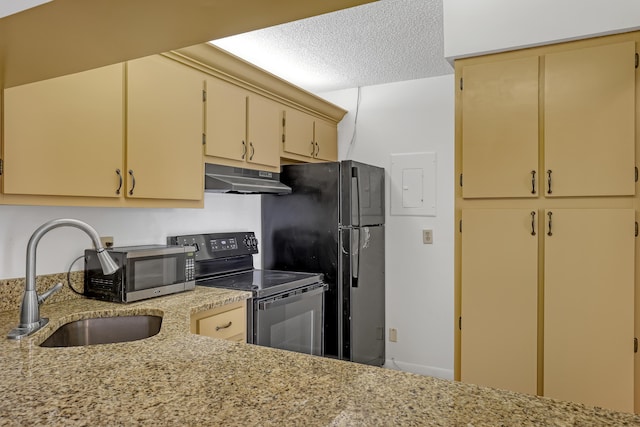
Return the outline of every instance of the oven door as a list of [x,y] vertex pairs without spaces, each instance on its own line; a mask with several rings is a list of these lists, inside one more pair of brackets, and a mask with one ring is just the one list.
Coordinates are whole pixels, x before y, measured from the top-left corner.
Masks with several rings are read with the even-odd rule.
[[307,287],[294,290],[287,293],[261,299],[254,300],[253,339],[254,344],[275,348],[321,356],[323,355],[323,312],[325,284],[319,283]]

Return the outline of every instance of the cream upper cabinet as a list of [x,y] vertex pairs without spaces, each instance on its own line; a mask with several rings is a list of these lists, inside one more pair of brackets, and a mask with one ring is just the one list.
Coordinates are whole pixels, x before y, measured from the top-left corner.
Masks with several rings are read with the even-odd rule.
[[544,396],[574,401],[621,411],[633,412],[634,394],[634,286],[635,239],[634,235],[635,213],[633,209],[553,209],[545,211],[544,335]]
[[310,161],[314,159],[325,161],[337,161],[337,128],[336,124],[330,122],[292,108],[286,108],[283,113],[282,157]]
[[314,120],[313,116],[292,108],[288,108],[283,111],[283,154],[289,153],[313,158],[316,151],[314,136]]
[[126,197],[141,198],[201,200],[203,196],[203,181],[204,177],[202,144],[203,124],[203,95],[204,79],[200,73],[161,56],[153,56],[127,62],[127,174]]
[[280,167],[279,145],[281,136],[280,129],[280,105],[262,96],[255,94],[250,94],[248,98],[247,123],[247,137],[248,143],[247,162],[254,164],[278,168]]
[[206,82],[206,113],[205,130],[207,138],[205,154],[209,156],[245,162],[247,151],[246,129],[247,123],[247,102],[248,92],[237,86],[218,79],[208,78]]
[[199,73],[161,56],[153,56],[137,60],[5,90],[4,180],[3,193],[11,195],[80,196],[95,198],[114,198],[113,205],[118,207],[123,199],[203,200],[202,133],[203,129],[202,78]]
[[256,94],[223,80],[209,78],[206,82],[207,89],[206,104],[206,145],[205,154],[213,158],[215,162],[235,166],[274,169],[279,169],[280,107],[276,102]]
[[619,43],[558,52],[545,55],[544,97],[545,179],[545,195],[550,197],[557,196],[593,196],[634,195],[635,187],[635,42],[628,41]]
[[536,395],[537,385],[537,304],[538,282],[538,219],[535,211],[523,209],[466,209],[462,211],[463,230],[462,235],[461,308],[461,381]]
[[3,193],[7,194],[22,195],[87,196],[114,198],[120,197],[120,183],[125,174],[123,157],[124,101],[124,65],[119,64],[7,89],[4,93]]
[[316,119],[314,123],[314,134],[316,147],[315,158],[330,161],[336,161],[338,156],[337,149],[337,125],[321,119]]
[[462,72],[461,94],[462,114],[462,164],[463,182],[462,193],[464,198],[521,197],[537,197],[538,159],[538,105],[539,57],[533,56],[524,58],[496,61],[465,66]]

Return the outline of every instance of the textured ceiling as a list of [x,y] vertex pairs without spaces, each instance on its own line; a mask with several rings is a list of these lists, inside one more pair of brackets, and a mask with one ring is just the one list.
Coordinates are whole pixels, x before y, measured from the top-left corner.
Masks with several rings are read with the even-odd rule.
[[311,92],[315,93],[436,76],[453,73],[453,69],[444,58],[442,0],[381,0],[377,2],[214,41],[217,46],[238,56]]

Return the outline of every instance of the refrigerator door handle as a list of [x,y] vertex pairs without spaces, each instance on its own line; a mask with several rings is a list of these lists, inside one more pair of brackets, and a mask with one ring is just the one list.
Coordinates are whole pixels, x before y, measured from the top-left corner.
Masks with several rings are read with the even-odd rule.
[[356,212],[357,216],[357,224],[355,223],[352,225],[357,226],[361,226],[361,217],[360,194],[360,183],[358,171],[358,168],[354,166],[350,169],[352,169],[352,183],[355,183],[355,194],[352,194],[353,201],[357,202]]
[[360,265],[360,258],[359,254],[360,244],[360,237],[361,233],[360,229],[351,229],[351,259],[352,257],[351,266],[351,287],[358,287],[358,281]]

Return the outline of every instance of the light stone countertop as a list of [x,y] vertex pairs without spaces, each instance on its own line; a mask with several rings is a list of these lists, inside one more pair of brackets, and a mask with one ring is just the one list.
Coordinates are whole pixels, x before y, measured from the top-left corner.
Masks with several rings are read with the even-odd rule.
[[[195,291],[124,305],[81,299],[43,304],[42,315],[50,318],[50,324],[32,336],[19,341],[9,341],[4,336],[18,322],[17,310],[0,312],[0,391],[0,425],[95,426],[234,426],[602,426],[640,425],[640,417],[601,409],[368,366],[194,335],[189,332],[190,314],[249,297],[249,293],[197,287]],[[69,321],[83,318],[112,315],[116,311],[123,314],[163,314],[163,323],[159,335],[140,341],[69,348],[42,348],[37,345],[59,326]]]

